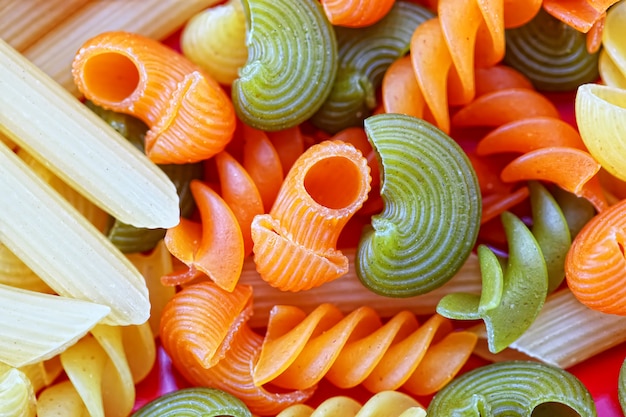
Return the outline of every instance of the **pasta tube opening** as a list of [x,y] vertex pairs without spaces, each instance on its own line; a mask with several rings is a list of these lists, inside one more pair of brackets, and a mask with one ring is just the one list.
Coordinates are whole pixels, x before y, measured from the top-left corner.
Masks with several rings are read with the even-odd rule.
[[104,102],[120,102],[132,95],[140,84],[140,74],[136,64],[130,57],[118,52],[105,52],[100,54],[95,54],[86,58],[84,65],[84,72],[83,79],[85,86]]
[[340,209],[348,207],[361,200],[363,188],[361,178],[360,169],[350,160],[344,157],[338,156],[324,159],[317,162],[310,167],[304,178],[304,187],[312,199],[320,205],[333,209]]

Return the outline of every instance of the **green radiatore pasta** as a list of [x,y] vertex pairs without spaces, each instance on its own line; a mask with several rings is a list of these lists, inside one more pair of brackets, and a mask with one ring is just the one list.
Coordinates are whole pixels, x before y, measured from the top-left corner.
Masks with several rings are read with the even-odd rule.
[[318,0],[275,0],[271,1],[253,0],[242,0],[246,14],[248,59],[239,72],[239,77],[233,82],[231,94],[236,113],[243,122],[260,130],[275,131],[295,126],[308,119],[316,112],[330,93],[337,70],[337,44],[334,31]]
[[377,104],[376,91],[380,85],[385,71],[393,62],[407,53],[412,34],[419,25],[434,16],[431,11],[419,5],[398,0],[383,19],[373,25],[362,28],[335,27],[338,46],[338,69],[336,78],[330,94],[322,106],[313,116],[311,120],[314,125],[330,133],[335,133],[350,126],[362,126],[363,120],[370,115]]
[[482,204],[480,190],[475,171],[463,150],[448,136],[430,123],[410,116],[397,114],[382,114],[369,117],[364,122],[367,135],[379,159],[381,167],[381,194],[384,204],[383,211],[372,217],[371,227],[365,229],[358,245],[355,263],[356,272],[363,285],[378,294],[394,297],[406,297],[426,293],[446,283],[462,266],[473,249],[479,229]]
[[596,417],[597,413],[592,397],[581,381],[572,374],[560,368],[534,361],[504,361],[477,368],[456,378],[434,396],[427,409],[427,416],[466,417],[538,417],[542,416],[559,417]]
[[252,417],[252,414],[244,403],[233,395],[217,389],[200,387],[194,387],[177,390],[164,395],[148,403],[134,413],[131,417],[173,417],[182,416],[215,417],[220,416],[243,417]]
[[598,53],[590,54],[587,50],[585,34],[580,32],[557,19],[541,9],[531,21],[520,27],[506,30],[506,50],[504,62],[527,76],[538,90],[545,91],[570,91],[575,89],[581,84],[595,81],[599,78],[598,65]]

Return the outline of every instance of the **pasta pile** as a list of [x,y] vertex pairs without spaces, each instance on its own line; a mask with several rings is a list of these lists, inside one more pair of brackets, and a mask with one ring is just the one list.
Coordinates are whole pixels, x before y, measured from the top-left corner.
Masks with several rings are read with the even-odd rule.
[[[599,415],[590,390],[568,368],[626,341],[625,266],[626,161],[623,129],[626,94],[626,1],[552,0],[480,1],[454,0],[206,0],[111,3],[93,0],[58,2],[48,14],[15,0],[0,1],[0,106],[0,233],[0,415],[29,417],[74,416],[111,417],[181,415],[312,417],[318,416]],[[141,404],[136,391],[163,359],[171,362],[182,385]],[[566,120],[550,94],[575,92],[574,120]],[[626,358],[614,390],[626,413]],[[25,15],[39,23],[20,27]],[[341,395],[319,390],[326,383]]]

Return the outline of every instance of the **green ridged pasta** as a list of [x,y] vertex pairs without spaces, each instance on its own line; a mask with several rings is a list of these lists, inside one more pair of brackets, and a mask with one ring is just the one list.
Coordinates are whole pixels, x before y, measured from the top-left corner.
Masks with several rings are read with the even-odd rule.
[[419,25],[435,15],[429,10],[416,4],[398,1],[383,19],[373,25],[357,29],[341,27],[335,27],[338,46],[338,72],[330,94],[322,106],[310,120],[314,125],[330,133],[335,133],[350,126],[362,126],[363,120],[371,114],[376,105],[376,91],[380,86],[386,69],[395,61],[407,53],[412,34]]
[[[154,248],[159,241],[164,238],[166,230],[159,228],[155,229],[139,228],[122,222],[112,217],[106,233],[109,240],[124,253],[132,253],[148,251]],[[159,165],[176,187],[179,198],[180,212],[182,217],[190,216],[195,208],[195,204],[189,188],[190,180],[201,178],[204,174],[204,169],[202,163],[192,164],[175,164]],[[98,106],[87,100],[86,105],[136,147],[143,152],[145,134],[149,128],[141,120],[129,115],[108,110]]]
[[445,317],[460,320],[485,320],[489,350],[494,353],[500,352],[520,337],[535,320],[544,304],[547,294],[559,287],[565,277],[564,268],[565,259],[571,244],[571,239],[568,224],[557,202],[543,185],[534,181],[529,183],[533,223],[532,231],[516,216],[509,212],[504,212],[501,216],[505,231],[509,248],[508,260],[498,258],[492,250],[483,244],[478,247],[478,253],[483,285],[482,294],[454,293],[444,296],[437,305],[437,312]]
[[504,62],[527,76],[538,90],[545,91],[568,91],[575,90],[579,85],[597,80],[599,76],[598,65],[598,53],[591,54],[587,51],[585,34],[580,32],[557,19],[541,9],[534,19],[520,27],[506,30],[506,50]]
[[572,241],[584,226],[597,213],[592,203],[584,197],[579,197],[572,193],[564,190],[556,185],[551,191],[561,210],[567,221]]
[[148,403],[135,412],[131,417],[173,417],[183,416],[214,417],[221,416],[244,417],[252,417],[252,414],[244,403],[233,395],[217,389],[200,387],[182,389],[168,393]]
[[624,360],[621,365],[618,377],[618,398],[622,411],[626,416],[626,360]]
[[365,229],[358,245],[355,263],[356,272],[363,285],[378,294],[393,297],[406,297],[426,293],[446,283],[462,266],[473,249],[479,229],[482,204],[479,186],[475,172],[465,153],[452,139],[430,123],[410,116],[397,114],[380,114],[368,118],[364,121],[366,133],[378,156],[381,167],[381,194],[384,204],[384,211],[372,217],[371,227]]
[[247,36],[248,60],[239,72],[239,77],[233,82],[231,94],[236,113],[243,122],[253,127],[267,131],[282,130],[299,124],[310,118],[319,108],[330,93],[337,70],[337,44],[334,31],[318,0],[277,0],[271,1],[243,0],[247,23]]
[[427,409],[428,416],[472,417],[539,417],[543,416],[558,417],[572,417],[576,415],[582,417],[596,417],[597,413],[592,397],[581,381],[572,374],[560,368],[534,361],[504,361],[477,368],[456,378],[434,396]]

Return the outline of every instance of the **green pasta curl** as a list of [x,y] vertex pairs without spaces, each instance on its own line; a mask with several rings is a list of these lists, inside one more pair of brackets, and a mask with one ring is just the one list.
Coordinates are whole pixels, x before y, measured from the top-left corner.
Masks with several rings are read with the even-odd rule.
[[252,417],[251,413],[243,401],[228,393],[217,389],[201,387],[194,387],[177,390],[164,395],[148,403],[135,412],[131,417],[168,417],[183,416],[214,417],[221,416],[244,417]]
[[245,123],[260,130],[273,131],[289,128],[308,120],[319,108],[330,93],[337,70],[337,44],[334,31],[318,0],[277,0],[271,1],[243,0],[247,21],[247,38],[248,58],[246,64],[239,70],[239,76],[232,84],[231,96],[237,116]]
[[456,378],[436,394],[428,406],[427,415],[432,416],[467,417],[538,417],[542,416],[561,417],[594,417],[598,415],[591,394],[578,378],[561,368],[534,361],[506,361],[491,364],[475,369]]
[[381,84],[386,69],[395,61],[407,53],[413,32],[420,24],[435,16],[430,10],[419,5],[403,1],[397,1],[385,17],[373,25],[360,28],[335,27],[338,46],[338,72],[330,94],[322,106],[311,118],[311,122],[316,126],[330,133],[335,133],[350,126],[361,126],[365,118],[371,115],[377,104],[376,91]]
[[371,226],[364,230],[358,245],[355,263],[356,272],[363,285],[378,294],[393,297],[407,297],[425,293],[439,287],[451,279],[462,266],[473,249],[479,229],[482,206],[481,196],[476,174],[467,156],[455,141],[430,123],[411,116],[396,114],[382,114],[368,117],[364,122],[367,135],[378,157],[381,168],[381,194],[384,205],[383,211],[372,217]]
[[579,85],[596,81],[599,76],[598,65],[599,53],[588,53],[586,43],[586,35],[555,18],[541,8],[537,15],[528,23],[520,27],[506,30],[506,50],[504,62],[527,76],[538,90],[545,91],[571,91],[576,89]]

